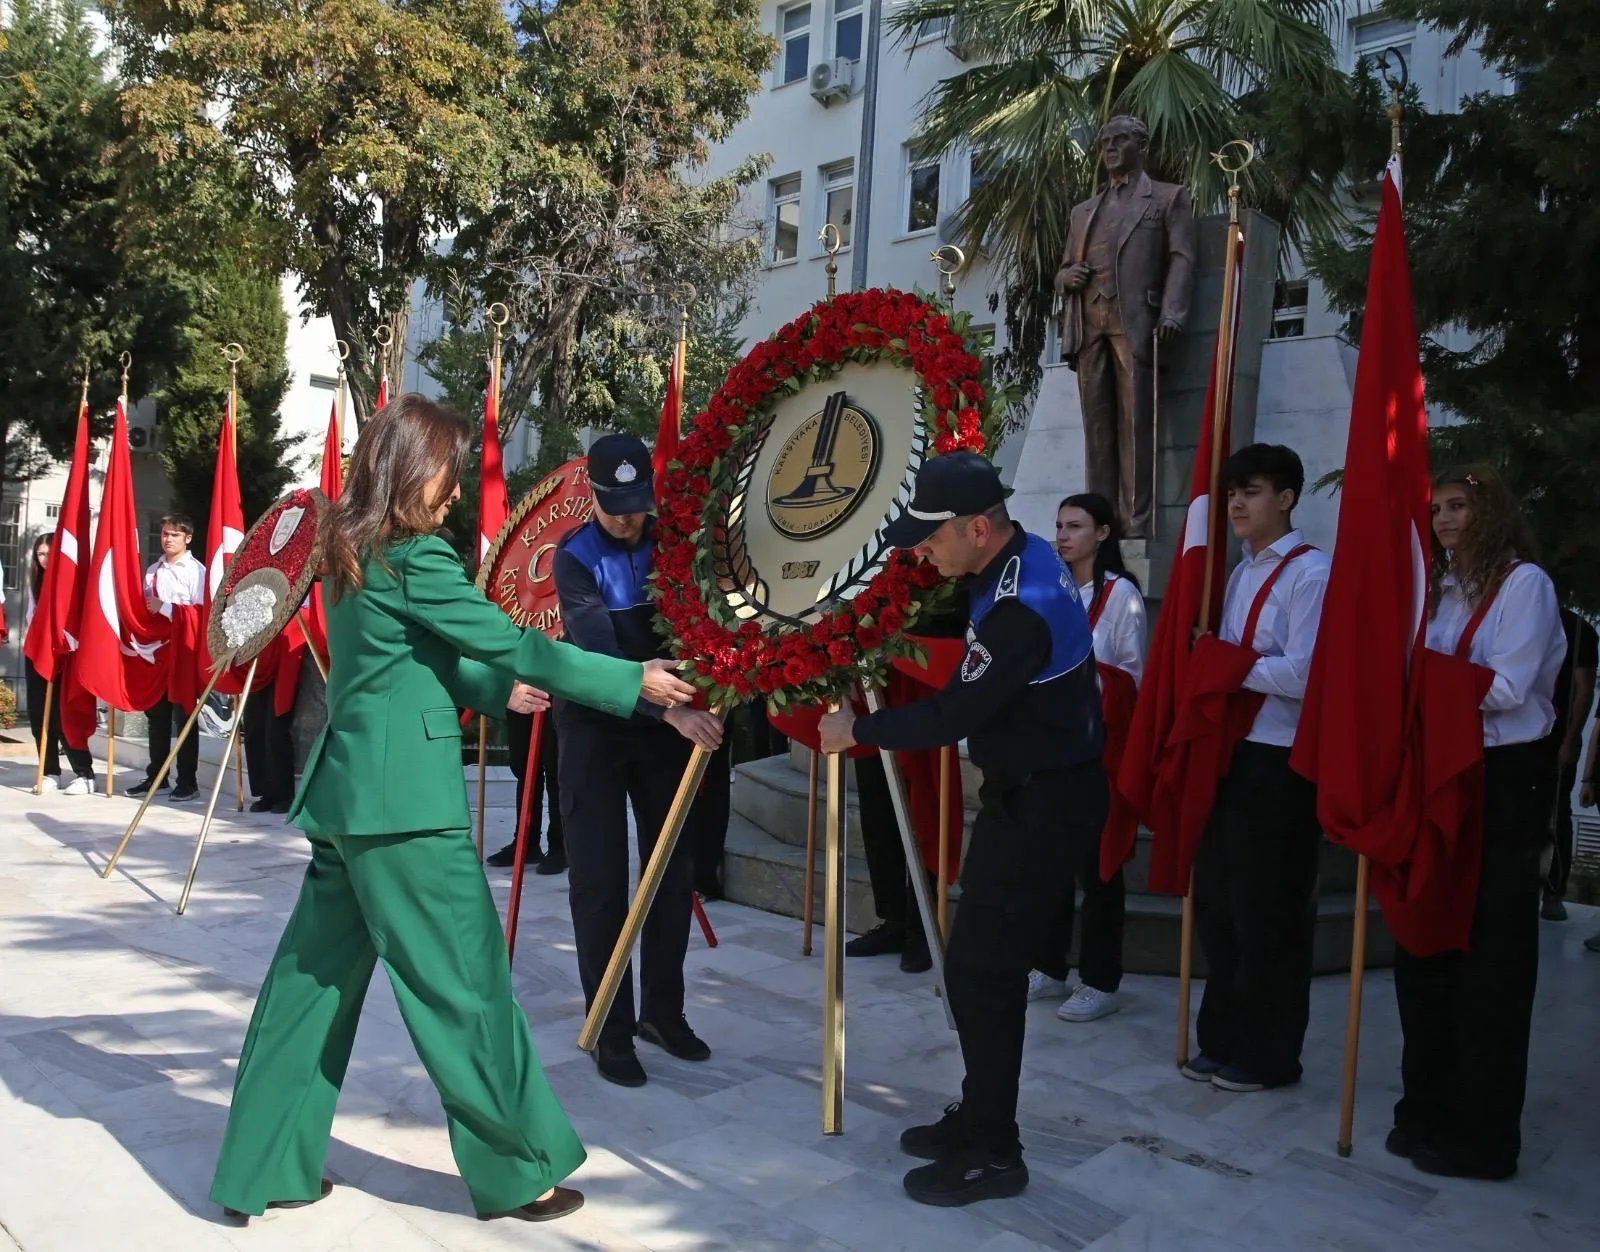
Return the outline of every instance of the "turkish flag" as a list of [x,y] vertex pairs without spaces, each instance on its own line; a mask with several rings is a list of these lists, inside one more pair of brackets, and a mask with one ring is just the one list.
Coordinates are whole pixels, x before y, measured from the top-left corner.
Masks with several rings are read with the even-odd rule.
[[[1231,346],[1226,353],[1220,332],[1214,354],[1191,483],[1191,499],[1179,551],[1167,583],[1142,684],[1135,705],[1116,782],[1125,800],[1153,832],[1150,890],[1157,893],[1186,895],[1194,840],[1182,837],[1209,816],[1210,801],[1196,795],[1205,808],[1196,819],[1186,791],[1188,780],[1181,753],[1170,744],[1187,688],[1195,627],[1215,633],[1220,625],[1225,585],[1226,546],[1225,517],[1213,472],[1211,450],[1216,445],[1225,452],[1231,448],[1231,422],[1243,251],[1241,234],[1237,235]],[[1211,777],[1208,788],[1214,793],[1216,778]],[[1221,430],[1216,428],[1220,406]]]
[[80,644],[76,668],[83,687],[113,707],[127,711],[146,711],[167,696],[172,667],[171,649],[165,646],[173,637],[174,621],[146,607],[136,508],[131,478],[125,398],[119,397],[98,526],[87,578],[87,594],[82,605]]
[[1464,877],[1462,859],[1443,847],[1418,847],[1419,836],[1431,842],[1447,836],[1423,821],[1433,770],[1426,765],[1425,734],[1449,734],[1426,720],[1426,683],[1440,681],[1450,667],[1424,665],[1430,514],[1427,420],[1402,211],[1399,158],[1394,157],[1383,177],[1346,452],[1336,545],[1293,755],[1292,767],[1318,785],[1318,819],[1329,840],[1369,857],[1372,888],[1393,931],[1414,954],[1440,950],[1454,940],[1439,927],[1452,913],[1471,919],[1477,870]]
[[87,398],[81,401],[74,452],[60,512],[32,621],[24,645],[25,655],[42,677],[51,682],[56,677],[58,660],[77,648],[81,613],[87,582],[88,566],[83,560],[89,540],[90,514],[88,497],[89,433]]
[[[325,437],[319,483],[320,490],[332,505],[342,492],[342,451],[337,396],[330,409],[329,423]],[[328,654],[325,610],[323,604],[320,580],[312,586],[307,604],[299,614],[305,644],[326,660]]]
[[[210,605],[221,589],[229,560],[242,542],[245,528],[236,457],[237,438],[234,397],[230,388],[219,436],[205,551],[207,574],[205,589],[205,618],[209,620]],[[203,635],[197,650],[197,681],[202,689],[209,677],[212,661]],[[220,679],[215,689],[222,694],[237,695],[243,688],[244,672],[228,673]]]
[[380,380],[376,395],[374,412],[385,408],[389,401],[389,381],[386,373]]
[[501,445],[498,431],[499,413],[499,378],[491,376],[486,396],[481,457],[479,515],[479,563],[484,561],[495,539],[507,521],[510,512]]
[[667,388],[660,415],[656,440],[652,455],[652,460],[657,502],[661,502],[665,488],[667,466],[678,457],[681,435],[684,350],[681,344],[675,347],[671,363]]

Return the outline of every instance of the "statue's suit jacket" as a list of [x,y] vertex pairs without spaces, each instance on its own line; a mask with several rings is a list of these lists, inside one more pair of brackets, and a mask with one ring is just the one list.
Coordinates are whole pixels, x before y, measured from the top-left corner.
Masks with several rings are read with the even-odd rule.
[[[1153,335],[1159,319],[1168,318],[1181,325],[1188,317],[1197,252],[1197,227],[1188,191],[1180,185],[1157,182],[1141,171],[1132,196],[1143,208],[1137,213],[1130,212],[1121,229],[1116,251],[1116,284],[1124,334],[1135,360],[1150,361]],[[1081,292],[1067,292],[1062,322],[1062,357],[1073,365],[1084,341],[1084,301],[1094,294],[1093,278]],[[1079,262],[1085,257],[1090,229],[1106,195],[1102,191],[1072,208],[1068,244],[1062,260],[1062,268]]]
[[311,750],[290,820],[308,832],[358,836],[466,829],[470,824],[457,706],[492,712],[504,708],[515,677],[556,695],[626,718],[640,696],[643,666],[550,641],[540,630],[520,630],[468,580],[456,555],[441,538],[428,536],[405,540],[365,563],[363,589],[330,605],[327,616],[330,658],[327,724]]

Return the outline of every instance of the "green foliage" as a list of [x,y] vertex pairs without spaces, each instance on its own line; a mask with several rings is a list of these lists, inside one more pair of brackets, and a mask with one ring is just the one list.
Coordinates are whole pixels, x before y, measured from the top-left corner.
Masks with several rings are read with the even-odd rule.
[[[1404,167],[1406,224],[1429,404],[1435,415],[1432,456],[1435,467],[1471,460],[1495,464],[1521,499],[1564,601],[1591,612],[1600,611],[1600,169],[1592,159],[1600,144],[1600,92],[1594,72],[1600,39],[1600,7],[1589,5],[1524,5],[1501,0],[1389,0],[1387,11],[1447,30],[1458,49],[1475,40],[1487,63],[1518,85],[1514,94],[1487,92],[1465,101],[1460,114],[1428,115],[1407,107]],[[1353,314],[1351,335],[1358,335],[1370,247],[1370,215],[1344,240],[1313,249],[1310,260],[1336,306]],[[1383,153],[1368,151],[1356,176],[1369,187]]]
[[112,157],[124,134],[114,84],[107,79],[81,4],[23,0],[6,6],[6,24],[0,36],[0,309],[5,310],[5,350],[0,355],[0,481],[25,480],[71,452],[77,419],[79,384],[86,362],[91,370],[91,400],[102,432],[110,426],[105,414],[118,390],[117,353],[130,350],[134,359],[132,385],[136,396],[158,381],[181,351],[176,331],[187,311],[187,295],[169,268],[131,255],[119,238],[118,168]]
[[892,11],[889,26],[909,41],[926,19],[951,18],[951,38],[963,47],[972,67],[942,81],[931,95],[921,128],[930,149],[969,149],[984,178],[954,219],[969,257],[987,253],[1004,290],[1008,344],[997,359],[1000,372],[1032,391],[1054,306],[1053,280],[1067,241],[1071,206],[1092,194],[1098,181],[1097,131],[1112,115],[1139,115],[1150,128],[1150,174],[1189,186],[1200,213],[1220,210],[1226,202],[1227,181],[1210,155],[1240,137],[1255,142],[1258,156],[1241,181],[1241,200],[1283,223],[1285,249],[1297,248],[1339,222],[1338,179],[1348,157],[1348,134],[1360,118],[1321,22],[1343,8],[1327,0],[1125,0],[911,0]]
[[235,254],[221,251],[195,278],[194,311],[182,330],[186,354],[169,383],[156,397],[162,435],[161,458],[173,488],[173,506],[194,518],[198,536],[206,535],[215,463],[230,374],[221,347],[232,340],[246,351],[238,369],[237,462],[246,523],[251,522],[285,491],[291,475],[286,461],[290,441],[281,436],[279,411],[289,380],[284,348],[287,324],[277,276],[253,268]]

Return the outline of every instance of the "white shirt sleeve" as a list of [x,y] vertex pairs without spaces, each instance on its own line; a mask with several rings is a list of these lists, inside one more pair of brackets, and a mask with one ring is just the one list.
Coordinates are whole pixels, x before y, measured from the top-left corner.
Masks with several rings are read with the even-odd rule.
[[1504,711],[1518,708],[1527,701],[1544,665],[1553,623],[1559,623],[1560,610],[1553,584],[1542,569],[1525,563],[1512,572],[1496,598],[1494,628],[1486,642],[1481,663],[1494,671],[1494,680],[1480,707],[1487,711]]
[[1119,579],[1114,589],[1118,594],[1118,603],[1109,607],[1116,608],[1116,614],[1108,642],[1110,655],[1102,659],[1132,675],[1136,683],[1142,681],[1147,644],[1146,612],[1143,597],[1129,579]]
[[1284,656],[1261,656],[1254,664],[1243,683],[1244,689],[1298,701],[1304,698],[1312,656],[1318,631],[1328,576],[1327,568],[1306,570],[1289,591]]

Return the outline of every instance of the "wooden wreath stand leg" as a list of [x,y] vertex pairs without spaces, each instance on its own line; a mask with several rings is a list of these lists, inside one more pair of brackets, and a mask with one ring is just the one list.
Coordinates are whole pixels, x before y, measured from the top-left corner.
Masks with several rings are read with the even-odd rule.
[[[102,879],[110,876],[153,799],[162,785],[178,753],[188,736],[193,732],[200,711],[226,667],[226,661],[217,664],[204,690],[157,772],[150,780],[150,784],[134,816],[119,843],[101,873]],[[219,772],[219,778],[226,774],[226,754]],[[110,758],[108,754],[108,795],[109,791]]]
[[809,957],[812,953],[813,916],[815,901],[815,883],[818,797],[820,757],[818,752],[813,750],[809,754],[806,814],[806,840],[804,866],[802,955]]
[[179,916],[185,912],[226,773],[226,764],[238,741],[243,715],[253,683],[260,655],[252,659],[242,692],[238,699],[236,714],[230,727],[222,764],[213,783],[189,870],[176,910]]
[[1192,870],[1189,885],[1182,903],[1180,942],[1180,956],[1177,1043],[1177,1066],[1181,1069],[1189,1062],[1192,965],[1194,930],[1194,899],[1193,876]]
[[[822,1130],[825,1135],[837,1135],[843,1132],[845,1042],[844,951],[846,916],[846,816],[845,753],[831,753],[826,758],[827,775],[824,947],[822,1109]],[[837,711],[842,704],[830,701],[829,712]]]
[[[948,1026],[954,1031],[955,1024],[948,997],[945,993],[944,948],[923,865],[921,851],[909,818],[909,808],[904,780],[891,750],[879,749],[888,783],[891,800],[895,813],[920,921],[927,940],[937,992],[943,1004]],[[870,714],[882,708],[880,693],[870,686],[865,689],[865,701]]]
[[709,763],[712,752],[695,744],[653,852],[642,870],[639,884],[611,958],[578,1038],[578,1048],[591,1053],[597,1044],[600,1031],[612,1007],[629,964],[643,924],[656,895]]
[[1348,1157],[1352,1150],[1353,1124],[1364,972],[1367,940],[1369,873],[1369,861],[1363,854],[1358,860],[1353,937],[1339,1135],[1337,1149],[1340,1157]]
[[[543,729],[546,712],[541,710],[534,713],[530,733],[530,741],[523,781],[523,796],[518,815],[512,876],[506,921],[506,937],[509,962],[514,959],[518,917],[524,881],[528,831],[530,823],[532,798],[535,789],[534,780],[539,769]],[[480,860],[482,846],[480,841]]]
[[105,791],[106,798],[110,798],[114,793],[116,726],[116,708],[108,703],[107,708],[107,749]]
[[52,678],[47,684],[43,710],[43,733],[37,745],[38,760],[33,794],[38,795],[42,794],[42,786],[45,770],[47,746],[54,742],[51,722],[52,704],[55,683]]
[[[232,756],[235,775],[237,807],[238,812],[245,811],[245,793],[242,730],[235,738]],[[241,725],[245,699],[241,696],[235,698],[233,709],[233,721],[236,726]]]

